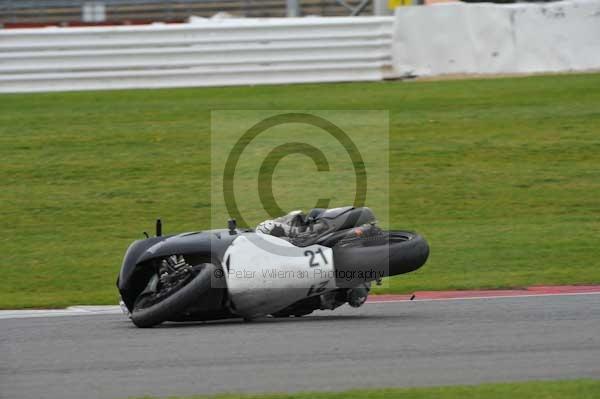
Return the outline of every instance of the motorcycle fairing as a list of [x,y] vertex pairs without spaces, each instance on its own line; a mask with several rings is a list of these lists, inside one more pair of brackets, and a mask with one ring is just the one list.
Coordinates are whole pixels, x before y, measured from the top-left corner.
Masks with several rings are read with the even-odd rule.
[[134,278],[134,274],[145,268],[150,267],[153,259],[158,259],[175,254],[185,256],[190,259],[195,259],[199,262],[203,261],[221,264],[225,250],[241,231],[237,230],[232,233],[226,229],[197,232],[185,233],[175,235],[155,237],[136,241],[129,247],[125,255],[117,283],[121,296],[127,307],[131,309],[141,287],[136,283],[139,279]]
[[224,254],[225,273],[232,311],[244,317],[252,318],[274,313],[308,297],[315,296],[336,289],[332,249],[319,245],[298,247],[281,238],[262,234],[242,234],[234,240]]

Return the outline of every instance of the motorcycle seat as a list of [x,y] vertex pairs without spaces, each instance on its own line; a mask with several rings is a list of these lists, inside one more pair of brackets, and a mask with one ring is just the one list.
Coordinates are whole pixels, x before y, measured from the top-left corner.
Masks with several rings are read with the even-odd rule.
[[301,226],[297,234],[289,238],[292,243],[299,246],[307,246],[316,243],[327,242],[338,235],[335,233],[372,223],[376,221],[375,215],[369,207],[357,207],[347,206],[333,209],[313,208],[300,222]]
[[337,208],[329,209],[316,208],[311,210],[306,217],[306,224],[321,225],[324,225],[317,230],[328,233],[348,229],[370,223],[375,222],[375,216],[371,209],[367,207],[356,207],[349,206]]

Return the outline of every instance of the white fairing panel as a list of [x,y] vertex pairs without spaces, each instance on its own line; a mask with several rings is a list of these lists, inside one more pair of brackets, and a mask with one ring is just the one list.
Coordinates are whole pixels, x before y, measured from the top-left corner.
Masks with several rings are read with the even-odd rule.
[[224,256],[224,269],[233,310],[240,315],[248,318],[261,316],[276,312],[306,297],[317,295],[336,288],[334,275],[333,254],[331,248],[315,245],[299,248],[282,239],[267,234],[242,234],[233,241]]

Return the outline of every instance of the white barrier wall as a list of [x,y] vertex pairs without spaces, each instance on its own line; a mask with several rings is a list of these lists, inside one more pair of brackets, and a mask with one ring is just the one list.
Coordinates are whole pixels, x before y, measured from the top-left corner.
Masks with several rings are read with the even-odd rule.
[[541,4],[519,4],[509,5],[448,3],[425,7],[401,7],[396,10],[394,32],[393,61],[396,72],[401,75],[481,74],[577,71],[600,69],[600,0],[583,1],[578,1]]
[[382,80],[386,70],[391,70],[391,40],[393,17],[351,17],[323,18],[315,17],[287,19],[199,19],[189,24],[79,28],[52,28],[0,30],[0,92],[20,92],[136,88],[206,86],[341,81],[359,81]]

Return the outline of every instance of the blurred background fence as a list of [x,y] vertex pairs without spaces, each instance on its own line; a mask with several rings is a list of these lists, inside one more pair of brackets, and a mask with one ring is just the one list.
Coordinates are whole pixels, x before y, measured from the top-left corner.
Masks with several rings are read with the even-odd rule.
[[296,15],[343,16],[362,14],[374,14],[373,1],[368,0],[231,0],[0,0],[0,24],[11,26],[33,26],[39,24],[79,25],[89,23],[126,24],[145,23],[154,21],[181,22],[191,16],[210,17],[218,13],[226,13],[236,17],[285,17],[291,13]]
[[[147,24],[153,22],[183,22],[192,16],[209,18],[216,15],[234,17],[267,18],[311,16],[348,16],[391,15],[394,9],[401,6],[429,4],[443,2],[454,2],[459,0],[0,0],[0,28],[31,27],[54,25],[61,26]],[[522,2],[524,0],[462,0],[469,3],[483,2],[502,3]],[[544,2],[553,0],[526,0],[530,2]]]

